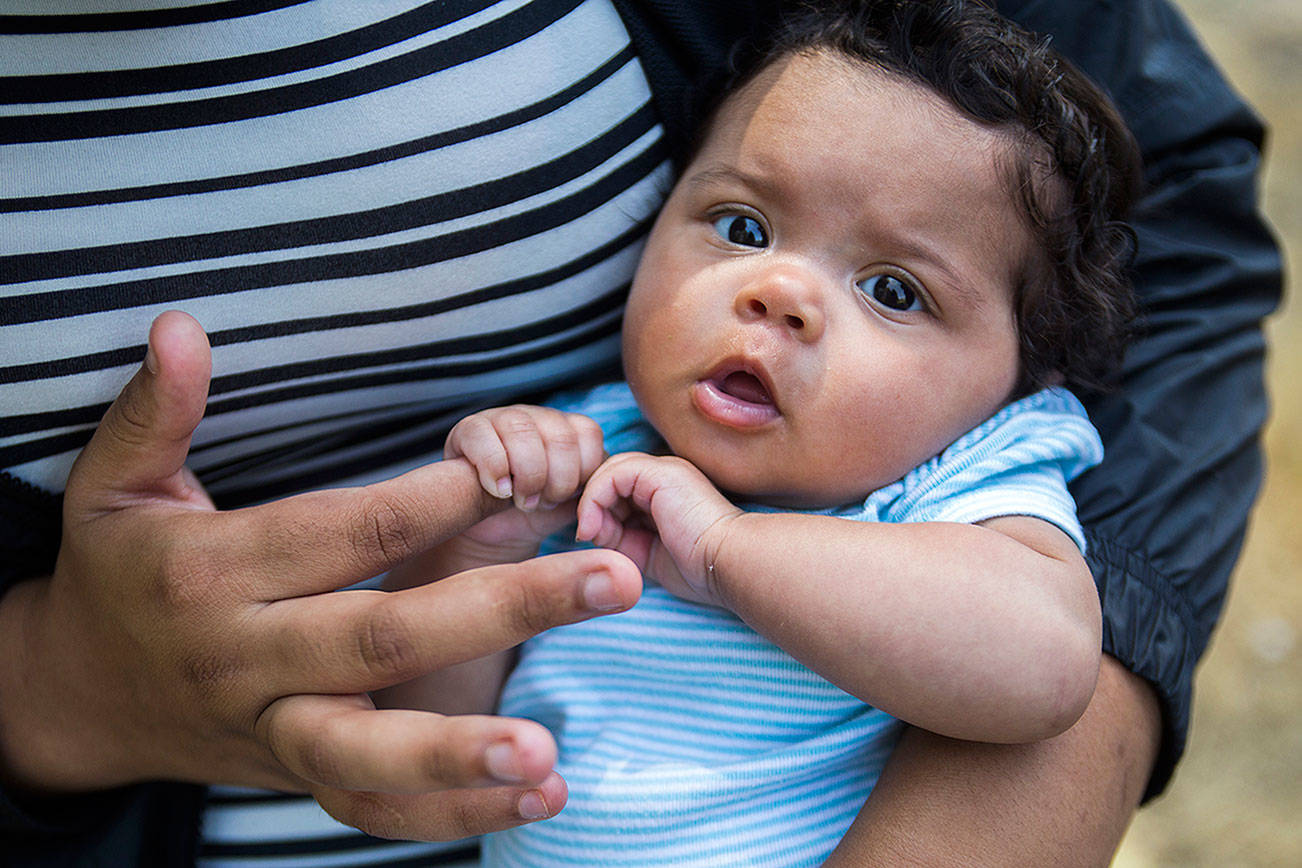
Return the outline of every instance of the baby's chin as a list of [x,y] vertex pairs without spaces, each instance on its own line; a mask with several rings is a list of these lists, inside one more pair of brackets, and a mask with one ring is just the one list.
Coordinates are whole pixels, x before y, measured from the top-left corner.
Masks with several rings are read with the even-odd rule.
[[741,504],[753,504],[780,509],[801,510],[813,510],[834,508],[862,498],[867,493],[846,493],[842,491],[821,490],[817,487],[808,485],[812,480],[803,480],[806,486],[784,479],[775,479],[752,473],[738,473],[736,468],[712,466],[716,463],[705,459],[690,459],[730,501]]

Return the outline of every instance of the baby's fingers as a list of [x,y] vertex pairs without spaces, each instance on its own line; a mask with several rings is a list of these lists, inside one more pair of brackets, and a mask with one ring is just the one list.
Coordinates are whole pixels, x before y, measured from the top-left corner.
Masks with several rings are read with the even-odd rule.
[[637,469],[647,457],[641,453],[621,453],[608,459],[593,473],[583,491],[577,510],[576,538],[582,541],[590,541],[601,547],[614,548],[618,546],[625,522],[633,510],[629,503],[637,478]]
[[481,484],[489,494],[501,498],[510,498],[513,492],[510,461],[507,450],[490,417],[482,412],[464,418],[454,426],[447,439],[444,452],[446,458],[464,457],[474,466]]

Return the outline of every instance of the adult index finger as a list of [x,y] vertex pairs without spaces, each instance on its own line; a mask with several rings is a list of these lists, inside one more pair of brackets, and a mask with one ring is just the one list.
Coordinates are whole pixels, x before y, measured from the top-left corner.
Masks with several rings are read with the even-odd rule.
[[452,459],[426,465],[389,480],[367,486],[311,492],[224,514],[224,519],[233,523],[229,538],[239,543],[230,553],[247,588],[256,599],[271,601],[334,590],[385,572],[402,561],[453,536],[505,506],[482,489],[473,466],[464,459]]

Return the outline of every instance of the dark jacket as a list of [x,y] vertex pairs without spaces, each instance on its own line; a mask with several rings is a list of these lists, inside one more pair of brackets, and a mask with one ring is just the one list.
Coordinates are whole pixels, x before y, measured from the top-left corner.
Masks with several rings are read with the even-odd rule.
[[[1274,242],[1258,211],[1255,186],[1263,134],[1261,122],[1224,81],[1178,14],[1163,0],[1099,0],[1069,4],[1044,0],[1006,0],[999,9],[1033,30],[1053,35],[1055,46],[1107,87],[1144,149],[1148,190],[1133,221],[1140,241],[1134,275],[1143,308],[1145,331],[1126,356],[1121,390],[1085,400],[1106,444],[1107,459],[1074,486],[1104,613],[1104,650],[1153,684],[1162,703],[1163,739],[1147,795],[1162,791],[1184,747],[1190,711],[1193,669],[1216,623],[1262,473],[1258,436],[1266,414],[1261,321],[1279,303],[1282,265]],[[183,865],[193,861],[201,789],[177,784],[149,784],[118,791],[19,807],[0,792],[0,861],[37,865]],[[643,62],[670,142],[681,148],[690,137],[696,90],[721,70],[726,51],[746,27],[765,27],[773,4],[711,4],[657,0],[616,0]],[[5,584],[51,569],[58,538],[58,499],[0,475],[0,576]]]

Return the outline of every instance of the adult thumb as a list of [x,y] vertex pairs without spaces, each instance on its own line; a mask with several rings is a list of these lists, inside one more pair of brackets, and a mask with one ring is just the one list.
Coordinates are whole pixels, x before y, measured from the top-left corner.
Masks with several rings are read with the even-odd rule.
[[114,495],[148,495],[185,498],[190,486],[183,471],[193,433],[205,411],[211,372],[211,353],[205,332],[192,317],[179,311],[168,311],[156,318],[151,326],[145,362],[110,407],[72,469],[67,492],[68,499],[90,498],[93,502],[79,505],[104,508],[116,505]]

